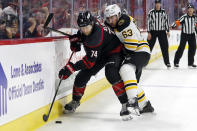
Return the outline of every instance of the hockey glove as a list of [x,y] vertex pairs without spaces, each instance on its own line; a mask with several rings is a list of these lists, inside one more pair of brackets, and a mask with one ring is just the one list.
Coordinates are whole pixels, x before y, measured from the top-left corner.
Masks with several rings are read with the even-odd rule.
[[59,78],[63,80],[67,79],[69,76],[75,72],[75,68],[73,63],[72,62],[68,62],[70,63],[67,63],[65,67],[62,68],[59,72]]
[[81,46],[80,42],[72,42],[71,41],[70,46],[71,51],[76,52],[81,51]]
[[73,43],[71,42],[76,42],[81,41],[81,34],[78,30],[77,34],[75,34],[69,37],[70,42]]

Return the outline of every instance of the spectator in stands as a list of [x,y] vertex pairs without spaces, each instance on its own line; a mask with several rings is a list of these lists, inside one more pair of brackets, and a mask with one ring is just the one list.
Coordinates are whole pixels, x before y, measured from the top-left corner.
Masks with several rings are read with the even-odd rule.
[[40,9],[42,10],[37,11],[35,15],[32,17],[31,17],[26,20],[25,19],[24,26],[24,38],[30,38],[41,37],[47,35],[48,31],[45,31],[45,29],[43,27],[46,20],[46,17],[48,17],[47,14],[49,14],[44,12],[46,11],[45,8]]
[[92,15],[95,17],[101,16],[100,15],[99,12],[100,14],[98,6],[99,3],[98,2],[100,1],[96,0],[92,0],[89,5],[89,11],[91,11]]
[[27,18],[31,16],[32,15],[31,4],[28,3],[28,0],[23,0],[22,3],[23,13],[23,17]]
[[1,16],[0,19],[0,39],[8,39],[8,38],[6,30],[6,22]]
[[67,27],[67,28],[71,26],[71,12],[70,7],[71,9],[71,4],[66,1],[59,1],[55,3],[54,2],[53,13],[54,13],[53,26],[55,29],[59,29],[65,27],[63,28]]
[[10,27],[6,26],[6,22],[5,18],[1,17],[0,18],[0,39],[8,39],[15,38],[15,36],[17,32],[15,29],[15,28]]
[[86,10],[86,3],[81,3],[79,6],[79,12],[82,12]]
[[1,2],[0,4],[0,16],[1,16],[3,11]]
[[[12,2],[8,3],[8,6],[3,9],[0,17],[1,17],[2,20],[1,21],[1,39],[7,39],[16,38],[16,34],[18,33],[18,5],[16,0],[13,1],[15,2],[10,3]],[[6,34],[2,34],[3,32]]]
[[9,14],[17,16],[18,15],[17,10],[18,12],[18,3],[16,2],[12,2],[8,3],[8,6],[3,9],[3,13],[9,15]]
[[100,11],[101,18],[105,19],[104,18],[104,13],[106,6],[107,8],[107,3],[104,3],[102,6],[101,13]]

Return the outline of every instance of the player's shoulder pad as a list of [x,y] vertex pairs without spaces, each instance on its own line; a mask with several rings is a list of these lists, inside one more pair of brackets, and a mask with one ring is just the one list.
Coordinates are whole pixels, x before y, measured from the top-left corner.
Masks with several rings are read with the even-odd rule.
[[122,15],[117,23],[117,24],[116,28],[118,32],[120,32],[130,25],[131,19],[128,15],[122,14]]

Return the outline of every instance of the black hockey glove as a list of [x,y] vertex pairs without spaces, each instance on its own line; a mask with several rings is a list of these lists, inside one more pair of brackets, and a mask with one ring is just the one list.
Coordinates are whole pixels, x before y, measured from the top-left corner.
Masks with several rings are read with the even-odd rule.
[[68,77],[76,71],[75,68],[74,64],[72,62],[68,62],[66,65],[66,66],[63,67],[59,72],[59,78],[63,80],[67,79]]
[[75,34],[69,37],[70,42],[73,43],[71,42],[76,42],[81,41],[81,34],[78,30],[77,34]]
[[70,45],[71,52],[72,51],[76,52],[81,51],[81,43],[79,42],[71,42]]

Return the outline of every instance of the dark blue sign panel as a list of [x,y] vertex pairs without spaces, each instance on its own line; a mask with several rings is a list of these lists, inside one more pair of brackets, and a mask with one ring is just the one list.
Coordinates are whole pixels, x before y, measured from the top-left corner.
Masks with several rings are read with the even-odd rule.
[[6,114],[7,114],[7,79],[5,73],[1,64],[0,62],[0,117]]

